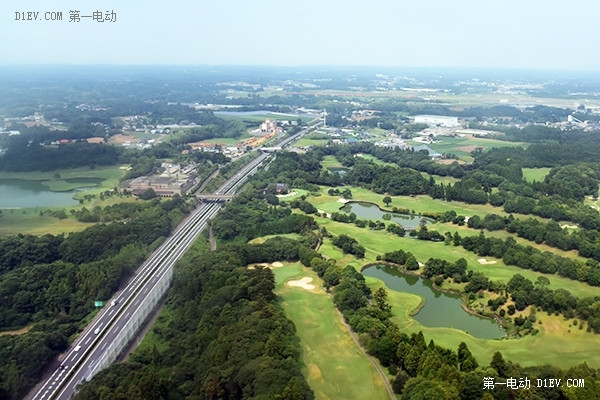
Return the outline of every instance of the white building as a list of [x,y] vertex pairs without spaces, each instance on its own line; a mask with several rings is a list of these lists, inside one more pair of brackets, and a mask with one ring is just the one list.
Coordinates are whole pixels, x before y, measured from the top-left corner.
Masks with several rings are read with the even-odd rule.
[[460,125],[458,121],[458,117],[441,116],[429,115],[419,115],[415,117],[415,123],[422,123],[431,126],[456,127]]

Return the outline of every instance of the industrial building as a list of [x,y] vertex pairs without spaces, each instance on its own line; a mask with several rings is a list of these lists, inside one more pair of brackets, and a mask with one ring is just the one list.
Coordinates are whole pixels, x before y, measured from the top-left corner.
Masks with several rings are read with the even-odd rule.
[[458,121],[458,117],[443,116],[429,115],[419,115],[415,117],[414,123],[421,123],[426,124],[430,126],[455,127],[460,125]]

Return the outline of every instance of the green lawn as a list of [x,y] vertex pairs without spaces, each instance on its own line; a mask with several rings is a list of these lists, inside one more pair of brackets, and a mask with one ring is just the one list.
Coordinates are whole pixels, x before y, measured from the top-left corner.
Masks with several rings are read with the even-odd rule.
[[[493,147],[505,147],[526,146],[527,144],[519,142],[511,142],[494,139],[479,138],[455,137],[438,136],[434,139],[439,142],[427,145],[438,153],[452,153],[456,155],[463,161],[471,162],[473,159],[471,155],[471,149],[465,148],[468,146],[482,147],[484,150]],[[411,142],[411,144],[418,145],[422,143]]]
[[336,156],[324,156],[322,161],[321,164],[324,169],[331,168],[344,168],[344,166],[334,157]]
[[542,182],[546,176],[550,172],[551,168],[523,168],[522,170],[524,179],[529,182],[537,181],[538,182]]
[[[410,313],[421,303],[420,297],[407,293],[401,293],[388,290],[390,301],[393,307],[394,321],[404,330],[409,333],[423,331],[427,340],[434,339],[436,344],[455,349],[461,341],[465,342],[481,364],[489,364],[494,351],[501,351],[506,358],[525,366],[547,363],[561,367],[568,367],[584,361],[593,361],[595,367],[600,367],[600,340],[598,336],[568,325],[572,323],[561,316],[549,316],[545,313],[537,312],[542,324],[534,325],[541,330],[537,335],[518,339],[490,340],[479,339],[459,330],[448,328],[429,328],[410,317]],[[402,249],[412,252],[420,262],[424,262],[432,256],[452,261],[464,256],[468,263],[468,268],[485,273],[491,279],[507,282],[517,272],[534,282],[540,274],[549,278],[551,289],[564,288],[577,296],[585,296],[598,295],[599,290],[583,283],[553,275],[541,274],[511,266],[507,266],[499,259],[496,264],[480,264],[477,260],[478,256],[459,247],[446,246],[442,243],[427,242],[408,238],[400,238],[381,231],[373,231],[348,224],[344,224],[318,217],[317,221],[331,233],[338,235],[344,233],[356,238],[367,250],[365,259],[360,260],[343,253],[331,244],[330,240],[325,240],[320,250],[323,255],[337,260],[339,265],[351,265],[358,269],[367,263],[374,262],[377,255],[393,250]],[[374,289],[384,284],[375,278],[367,278],[368,284]]]
[[301,238],[302,237],[300,234],[296,233],[289,233],[287,234],[279,234],[269,235],[253,239],[248,242],[250,244],[261,244],[268,240],[272,238],[278,237],[282,237],[291,239],[296,240]]
[[366,248],[366,255],[364,260],[356,260],[353,256],[343,255],[339,249],[329,249],[324,245],[325,254],[332,258],[338,259],[342,257],[346,259],[340,265],[350,264],[359,267],[367,263],[376,261],[376,256],[399,249],[412,252],[418,261],[424,263],[430,258],[440,258],[453,262],[462,257],[467,260],[468,268],[485,274],[492,280],[507,282],[517,273],[534,282],[541,276],[547,277],[550,281],[549,287],[553,289],[564,288],[577,297],[583,297],[599,295],[600,291],[598,288],[554,274],[544,274],[507,265],[500,259],[486,257],[486,261],[496,261],[496,264],[482,264],[478,262],[481,257],[458,246],[447,246],[440,242],[422,241],[408,237],[399,237],[383,231],[375,231],[365,228],[359,228],[352,224],[345,224],[317,216],[316,221],[334,235],[347,234],[359,241]]
[[328,143],[329,139],[323,133],[314,132],[306,135],[296,142],[295,147],[311,146],[315,146],[324,145]]
[[0,236],[13,235],[18,233],[40,235],[48,233],[54,235],[67,232],[79,231],[87,228],[90,224],[81,223],[72,217],[61,220],[57,218],[49,216],[40,216],[39,211],[33,208],[26,209],[3,210],[0,220]]
[[[320,278],[312,271],[297,263],[274,269],[276,280],[276,294],[280,297],[286,316],[294,322],[302,345],[304,366],[303,372],[317,399],[355,399],[359,400],[370,399],[377,400],[387,398],[387,393],[382,380],[374,367],[357,346],[341,321],[330,296],[322,289]],[[303,288],[286,286],[285,282],[303,277],[311,277],[317,289],[309,291]]]
[[429,180],[430,177],[433,177],[436,183],[437,184],[442,183],[445,185],[451,184],[455,184],[459,179],[449,176],[442,176],[433,174],[429,174],[425,172],[421,172],[422,176]]
[[[489,204],[470,204],[457,201],[448,202],[441,200],[434,199],[426,195],[412,196],[391,196],[392,202],[389,207],[385,206],[383,202],[384,194],[378,194],[363,188],[351,187],[338,187],[340,191],[347,188],[351,190],[353,196],[351,200],[358,201],[365,201],[377,204],[384,209],[392,209],[393,207],[404,208],[412,210],[416,213],[433,212],[438,212],[442,213],[447,211],[454,210],[458,215],[471,216],[476,215],[485,216],[486,214],[493,213],[500,215],[509,215],[500,207],[495,207]],[[321,190],[321,196],[317,197],[310,197],[308,200],[316,207],[330,213],[338,211],[344,205],[338,201],[340,196],[330,196],[326,193],[330,188],[322,185]],[[530,218],[534,216],[514,213],[515,218]],[[534,217],[541,221],[547,221],[549,220],[538,217]]]
[[[409,293],[396,292],[388,289],[388,300],[392,306],[393,320],[403,331],[409,334],[422,331],[427,342],[432,338],[436,344],[456,350],[461,342],[465,342],[469,349],[473,353],[480,365],[489,365],[494,352],[500,351],[506,360],[510,360],[518,363],[522,366],[549,364],[562,368],[567,368],[586,361],[590,367],[600,368],[600,349],[598,336],[586,332],[575,327],[568,327],[573,321],[565,321],[563,317],[549,316],[543,312],[538,312],[537,315],[542,324],[535,323],[535,327],[541,330],[538,334],[517,339],[488,340],[476,338],[458,329],[446,328],[430,328],[422,325],[410,316],[410,312],[420,304],[420,297]],[[370,277],[366,277],[367,284],[374,290],[384,285],[383,281]]]

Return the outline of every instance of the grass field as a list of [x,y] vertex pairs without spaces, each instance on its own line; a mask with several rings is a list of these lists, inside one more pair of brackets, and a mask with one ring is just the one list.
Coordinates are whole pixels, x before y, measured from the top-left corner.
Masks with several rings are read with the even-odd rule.
[[461,247],[447,246],[440,242],[422,241],[408,237],[399,237],[383,231],[375,231],[364,228],[359,228],[352,224],[346,224],[319,217],[315,218],[319,224],[335,235],[346,234],[358,240],[366,249],[366,255],[364,260],[357,260],[351,256],[342,254],[341,250],[328,245],[328,241],[325,241],[322,251],[331,258],[338,259],[342,258],[342,265],[350,264],[359,267],[367,263],[376,261],[376,256],[399,249],[412,252],[418,261],[424,263],[430,258],[440,258],[453,262],[462,257],[467,260],[468,268],[485,274],[492,280],[507,282],[517,273],[534,282],[541,276],[547,277],[550,281],[550,289],[563,288],[570,291],[573,295],[580,297],[599,295],[600,290],[581,282],[572,280],[553,274],[544,274],[507,265],[500,259],[495,259],[487,256],[487,261],[496,261],[496,264],[480,264],[478,260],[480,256]]
[[[90,184],[85,182],[77,183],[69,183],[64,180],[70,180],[90,178],[95,178],[102,179],[102,182],[95,188],[89,192],[99,192],[107,190],[111,190],[118,185],[119,181],[124,175],[125,171],[118,166],[110,166],[108,167],[86,168],[64,169],[49,171],[19,172],[0,172],[0,179],[20,179],[25,180],[48,181],[47,186],[52,190],[61,191],[90,186]],[[59,177],[55,176],[57,173]]]
[[[168,326],[170,321],[174,318],[174,311],[168,306],[166,306],[161,308],[155,322],[152,327],[143,338],[135,351],[136,352],[152,352],[155,345],[160,353],[168,347],[168,342],[157,332],[160,332],[162,327]],[[209,243],[207,238],[201,235],[198,237],[187,251],[183,257],[184,260],[192,259],[196,256],[209,251]]]
[[[409,334],[422,331],[427,342],[432,338],[436,344],[456,350],[461,342],[465,342],[478,361],[480,365],[489,365],[494,352],[499,350],[506,360],[510,360],[524,366],[548,364],[563,368],[567,368],[585,361],[592,367],[596,368],[600,367],[600,340],[597,335],[591,334],[570,325],[573,321],[566,321],[560,316],[549,316],[545,313],[538,311],[537,316],[541,324],[535,323],[535,327],[541,330],[538,334],[516,339],[488,340],[476,338],[458,329],[446,328],[430,328],[422,325],[410,316],[410,312],[420,304],[420,297],[409,293],[396,292],[388,289],[388,300],[392,306],[393,320],[404,331]],[[367,284],[374,290],[379,287],[384,286],[383,282],[374,278],[366,277]]]
[[551,168],[523,168],[522,170],[524,179],[529,182],[537,181],[538,182],[542,182],[546,176],[550,172]]
[[344,168],[344,166],[334,157],[336,156],[324,156],[322,161],[321,164],[324,169],[333,168]]
[[312,146],[316,146],[328,144],[329,138],[325,138],[323,134],[317,133],[309,133],[296,142],[295,147]]
[[269,235],[253,239],[248,242],[250,244],[261,244],[270,239],[276,237],[282,237],[291,239],[296,240],[301,238],[302,237],[300,234],[296,233],[290,233],[286,234],[279,234]]
[[[538,312],[538,319],[543,323],[534,325],[541,331],[536,335],[518,339],[490,340],[478,339],[462,331],[449,328],[429,328],[410,317],[410,312],[417,308],[421,301],[420,297],[409,293],[401,293],[388,290],[390,302],[393,307],[394,321],[404,330],[409,333],[423,331],[427,340],[434,339],[436,344],[455,349],[461,341],[465,342],[481,364],[488,364],[495,350],[501,351],[505,357],[522,365],[536,365],[547,363],[564,368],[585,361],[589,363],[593,358],[596,367],[600,367],[600,338],[576,327],[569,327],[572,321],[565,321],[562,316],[549,316],[543,312]],[[534,282],[540,274],[546,276],[550,281],[550,289],[565,288],[578,297],[598,295],[598,289],[582,283],[554,275],[542,274],[512,266],[507,266],[499,259],[496,264],[481,264],[477,262],[478,256],[459,247],[447,246],[443,244],[393,236],[385,232],[368,230],[318,217],[317,221],[331,233],[338,235],[344,233],[358,240],[367,250],[365,259],[359,260],[349,254],[344,254],[326,239],[319,251],[327,257],[336,259],[339,265],[351,265],[358,269],[367,263],[374,262],[377,255],[393,250],[402,249],[412,252],[421,263],[432,257],[436,257],[452,261],[464,256],[468,263],[468,268],[485,273],[490,279],[507,282],[517,272]],[[368,284],[374,289],[384,284],[380,280],[366,277]]]
[[[500,207],[495,207],[489,204],[480,205],[478,204],[472,204],[456,201],[448,202],[434,199],[429,196],[421,195],[413,197],[409,196],[391,196],[392,202],[389,207],[385,206],[382,200],[385,195],[375,193],[366,189],[354,187],[337,187],[340,191],[346,188],[351,190],[353,196],[352,200],[359,201],[365,201],[374,203],[385,209],[390,209],[394,207],[410,209],[415,213],[434,212],[443,212],[454,210],[458,215],[471,216],[476,215],[485,216],[486,214],[493,213],[500,215],[509,215]],[[316,207],[330,213],[337,211],[344,205],[338,202],[339,196],[330,196],[326,193],[329,187],[321,186],[321,196],[317,197],[310,197],[308,200]],[[533,216],[514,213],[515,218],[529,218]],[[549,220],[538,217],[534,217],[541,221],[547,221]]]
[[[276,281],[276,293],[280,298],[287,317],[293,321],[296,326],[303,350],[304,374],[318,399],[339,399],[376,400],[388,398],[382,379],[374,367],[357,346],[341,321],[330,296],[322,289],[318,276],[312,271],[299,264],[291,264],[274,270]],[[309,291],[302,288],[286,286],[285,282],[302,277],[311,277],[317,289]]]
[[0,219],[0,236],[13,235],[18,233],[40,235],[48,233],[54,235],[66,232],[80,231],[91,225],[82,223],[71,217],[61,220],[57,218],[49,216],[40,216],[37,210],[30,208],[31,209],[4,210]]
[[[477,138],[466,137],[462,138],[458,137],[453,137],[439,136],[434,139],[439,142],[427,145],[439,153],[450,153],[454,154],[464,161],[471,162],[473,158],[470,153],[472,150],[468,147],[482,147],[484,150],[493,147],[505,147],[526,146],[527,144],[519,142],[509,142],[495,139]],[[411,144],[418,145],[422,143],[410,142]]]

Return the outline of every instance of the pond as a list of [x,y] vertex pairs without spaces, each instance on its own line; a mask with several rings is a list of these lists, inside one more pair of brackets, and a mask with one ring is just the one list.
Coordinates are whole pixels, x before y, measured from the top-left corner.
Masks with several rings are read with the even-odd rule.
[[[40,181],[14,179],[8,180],[0,180],[0,208],[18,208],[41,207],[68,206],[78,204],[78,201],[73,198],[74,194],[87,188],[80,188],[75,190],[59,191],[52,191]],[[85,185],[89,187],[95,186],[103,180],[100,178],[73,178],[64,180],[67,184],[74,185]]]
[[352,201],[345,204],[340,210],[347,213],[355,213],[359,219],[368,219],[385,221],[382,216],[386,214],[391,214],[391,220],[402,226],[404,229],[413,229],[419,226],[419,225],[423,219],[426,224],[431,224],[434,220],[415,214],[408,214],[390,213],[382,210],[375,204],[367,202],[356,202]]
[[327,169],[332,173],[336,173],[342,177],[349,171],[349,168],[343,167],[331,167]]
[[483,318],[466,312],[462,307],[460,296],[438,291],[434,289],[430,280],[411,275],[405,274],[390,266],[377,265],[363,269],[363,275],[376,278],[382,280],[388,288],[400,292],[416,294],[425,300],[425,304],[413,318],[428,327],[448,327],[462,330],[474,337],[485,339],[497,339],[506,335],[495,320]]

